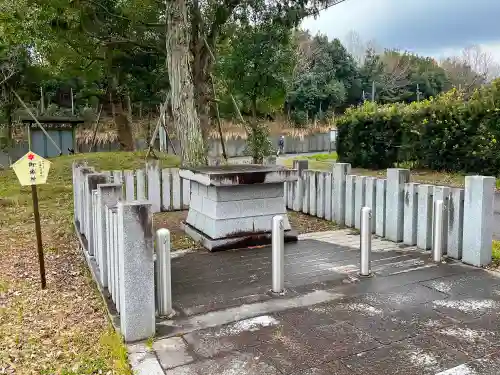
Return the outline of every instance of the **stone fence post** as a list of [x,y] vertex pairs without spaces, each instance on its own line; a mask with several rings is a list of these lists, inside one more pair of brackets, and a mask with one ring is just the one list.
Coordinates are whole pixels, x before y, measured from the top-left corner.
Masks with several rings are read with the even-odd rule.
[[387,169],[387,183],[386,206],[386,238],[397,243],[403,241],[404,228],[403,224],[404,216],[404,189],[405,183],[408,183],[410,178],[410,171],[406,169],[394,168]]
[[152,212],[151,203],[137,202],[125,202],[119,201],[117,204],[118,218],[119,278],[120,286],[119,290],[120,308],[120,325],[122,334],[127,342],[145,339],[154,335],[155,331],[155,297],[154,274],[153,243]]
[[115,206],[122,196],[122,185],[118,183],[112,183],[110,184],[99,184],[97,187],[97,213],[98,211],[97,220],[97,246],[99,250],[97,253],[99,256],[98,263],[100,272],[99,276],[102,287],[108,287],[108,261],[109,257],[107,240],[108,236],[108,231],[112,228],[107,228],[106,217],[107,206]]
[[84,197],[86,214],[85,231],[85,235],[87,242],[87,249],[90,256],[94,256],[95,252],[93,227],[94,229],[93,216],[92,192],[97,189],[97,185],[107,183],[109,180],[109,175],[102,173],[90,173],[86,175],[85,184],[85,199]]
[[466,176],[465,180],[463,238],[462,261],[475,266],[483,266],[491,263],[492,255],[493,222],[494,202],[495,178],[482,176]]
[[346,199],[346,176],[350,174],[351,170],[351,165],[347,163],[335,163],[333,169],[333,218],[336,223],[341,226],[345,225]]

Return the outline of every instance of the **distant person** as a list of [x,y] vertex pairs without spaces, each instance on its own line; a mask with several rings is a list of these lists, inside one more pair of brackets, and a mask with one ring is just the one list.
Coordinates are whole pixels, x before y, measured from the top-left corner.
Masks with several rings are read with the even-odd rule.
[[277,156],[278,156],[283,153],[284,153],[284,137],[285,136],[281,135],[279,140],[278,143],[278,147]]

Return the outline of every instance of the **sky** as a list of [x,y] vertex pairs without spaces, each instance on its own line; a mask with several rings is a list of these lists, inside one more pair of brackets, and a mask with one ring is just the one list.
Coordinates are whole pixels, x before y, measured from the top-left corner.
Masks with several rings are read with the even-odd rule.
[[337,38],[344,40],[349,31],[356,31],[364,41],[375,39],[378,45],[385,48],[396,48],[438,58],[454,55],[459,55],[462,49],[473,44],[480,45],[483,50],[489,52],[496,61],[500,62],[500,0],[347,0],[321,12],[317,19],[309,18],[303,21],[302,27],[308,29],[314,34],[318,32],[325,34],[330,38]]

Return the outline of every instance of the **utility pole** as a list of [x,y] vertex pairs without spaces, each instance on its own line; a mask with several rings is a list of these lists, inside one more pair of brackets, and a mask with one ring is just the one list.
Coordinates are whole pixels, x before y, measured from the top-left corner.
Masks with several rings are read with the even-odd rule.
[[419,85],[417,82],[417,88],[416,92],[417,96],[417,101],[420,101],[420,95],[421,93],[419,89]]
[[72,115],[74,115],[74,101],[73,94],[73,90],[71,87],[71,107]]
[[40,96],[41,94],[40,101],[40,108],[41,114],[44,114],[45,110],[44,96],[43,92],[43,88],[41,85],[40,90]]
[[372,102],[375,102],[375,81],[372,81]]

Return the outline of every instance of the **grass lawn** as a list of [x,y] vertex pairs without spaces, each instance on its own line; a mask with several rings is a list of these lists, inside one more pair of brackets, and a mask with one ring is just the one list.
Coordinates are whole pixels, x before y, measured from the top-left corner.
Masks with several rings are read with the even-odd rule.
[[[39,186],[40,209],[48,288],[43,292],[40,287],[30,188],[20,186],[12,169],[0,171],[0,373],[31,374],[112,374],[116,375],[131,374],[127,360],[125,347],[108,320],[103,302],[92,280],[84,259],[79,250],[72,223],[72,186],[71,167],[72,161],[84,158],[100,170],[133,169],[144,165],[144,153],[126,153],[117,152],[67,156],[53,159],[49,175],[48,184]],[[160,159],[163,166],[174,166],[178,164],[177,158],[168,156]]]

